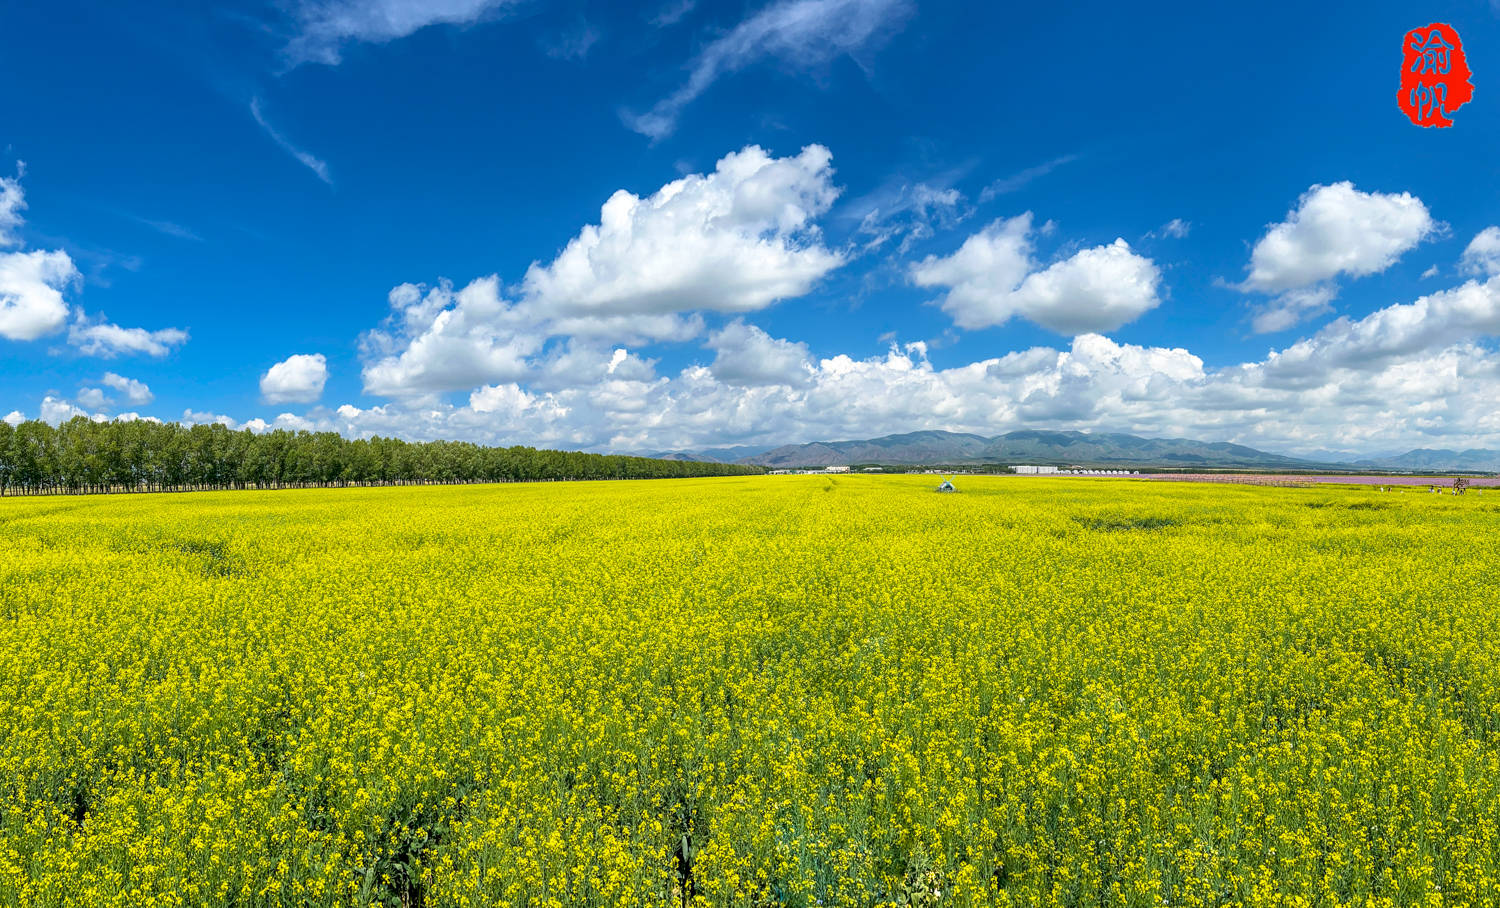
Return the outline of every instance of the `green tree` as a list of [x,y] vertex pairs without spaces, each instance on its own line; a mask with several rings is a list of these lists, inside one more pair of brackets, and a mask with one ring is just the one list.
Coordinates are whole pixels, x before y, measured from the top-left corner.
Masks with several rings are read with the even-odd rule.
[[61,490],[75,492],[162,490],[190,488],[260,488],[315,484],[570,480],[730,475],[760,472],[758,467],[657,460],[571,451],[541,450],[525,446],[485,447],[468,442],[440,441],[412,443],[390,438],[346,439],[336,433],[276,430],[258,435],[248,430],[232,431],[221,424],[187,426],[141,421],[100,423],[80,415],[56,427],[39,421],[0,425],[0,492],[44,493]]

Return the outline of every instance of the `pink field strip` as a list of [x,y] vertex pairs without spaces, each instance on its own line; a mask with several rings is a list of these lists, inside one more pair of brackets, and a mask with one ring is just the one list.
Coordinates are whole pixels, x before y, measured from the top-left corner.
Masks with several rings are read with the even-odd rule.
[[[1310,475],[1282,474],[1217,474],[1173,473],[1169,474],[1143,474],[1141,478],[1162,481],[1205,482],[1262,485],[1304,485],[1324,483],[1354,484],[1376,486],[1427,486],[1452,487],[1452,477],[1434,476],[1423,477],[1413,476]],[[1500,476],[1469,477],[1471,487],[1500,487]]]

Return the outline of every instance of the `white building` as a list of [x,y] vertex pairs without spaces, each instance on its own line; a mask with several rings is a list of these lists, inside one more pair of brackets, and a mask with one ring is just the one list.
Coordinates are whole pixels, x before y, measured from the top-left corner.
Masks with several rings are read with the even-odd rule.
[[1015,473],[1029,475],[1038,475],[1055,474],[1059,472],[1058,468],[1054,466],[1036,465],[1018,465],[1013,468]]
[[824,472],[831,473],[846,473],[850,472],[850,467],[846,465],[838,465],[836,466],[830,466],[826,467]]

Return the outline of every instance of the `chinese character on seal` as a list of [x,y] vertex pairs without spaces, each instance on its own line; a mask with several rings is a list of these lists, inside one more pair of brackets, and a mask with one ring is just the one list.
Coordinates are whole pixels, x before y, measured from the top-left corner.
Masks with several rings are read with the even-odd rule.
[[1414,124],[1425,127],[1450,127],[1453,123],[1449,116],[1472,98],[1473,86],[1469,80],[1471,75],[1459,36],[1451,26],[1443,23],[1433,23],[1407,32],[1403,39],[1403,55],[1398,102],[1401,109]]

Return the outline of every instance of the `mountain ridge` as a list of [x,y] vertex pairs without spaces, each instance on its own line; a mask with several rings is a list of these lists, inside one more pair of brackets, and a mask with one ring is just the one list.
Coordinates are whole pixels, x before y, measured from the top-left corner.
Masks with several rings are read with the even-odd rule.
[[781,446],[747,458],[743,462],[783,468],[834,463],[864,462],[909,464],[1028,463],[1108,467],[1133,466],[1226,467],[1318,467],[1326,465],[1223,442],[1204,442],[1182,438],[1155,439],[1119,433],[1086,433],[1074,431],[1023,429],[988,437],[970,433],[951,433],[934,430],[885,436],[874,439]]
[[1354,465],[1362,468],[1395,470],[1452,470],[1500,472],[1500,451],[1489,449],[1469,449],[1463,450],[1417,448],[1391,457],[1364,459],[1353,461]]
[[1058,430],[1024,429],[992,436],[925,429],[870,438],[769,446],[734,446],[692,451],[657,451],[646,456],[708,462],[753,464],[774,468],[797,468],[860,463],[919,466],[930,465],[1027,464],[1108,468],[1257,469],[1416,472],[1450,471],[1467,472],[1500,472],[1500,451],[1473,448],[1463,451],[1420,449],[1382,457],[1336,460],[1282,455],[1228,442],[1208,442],[1182,437],[1145,437],[1122,433],[1091,433]]

